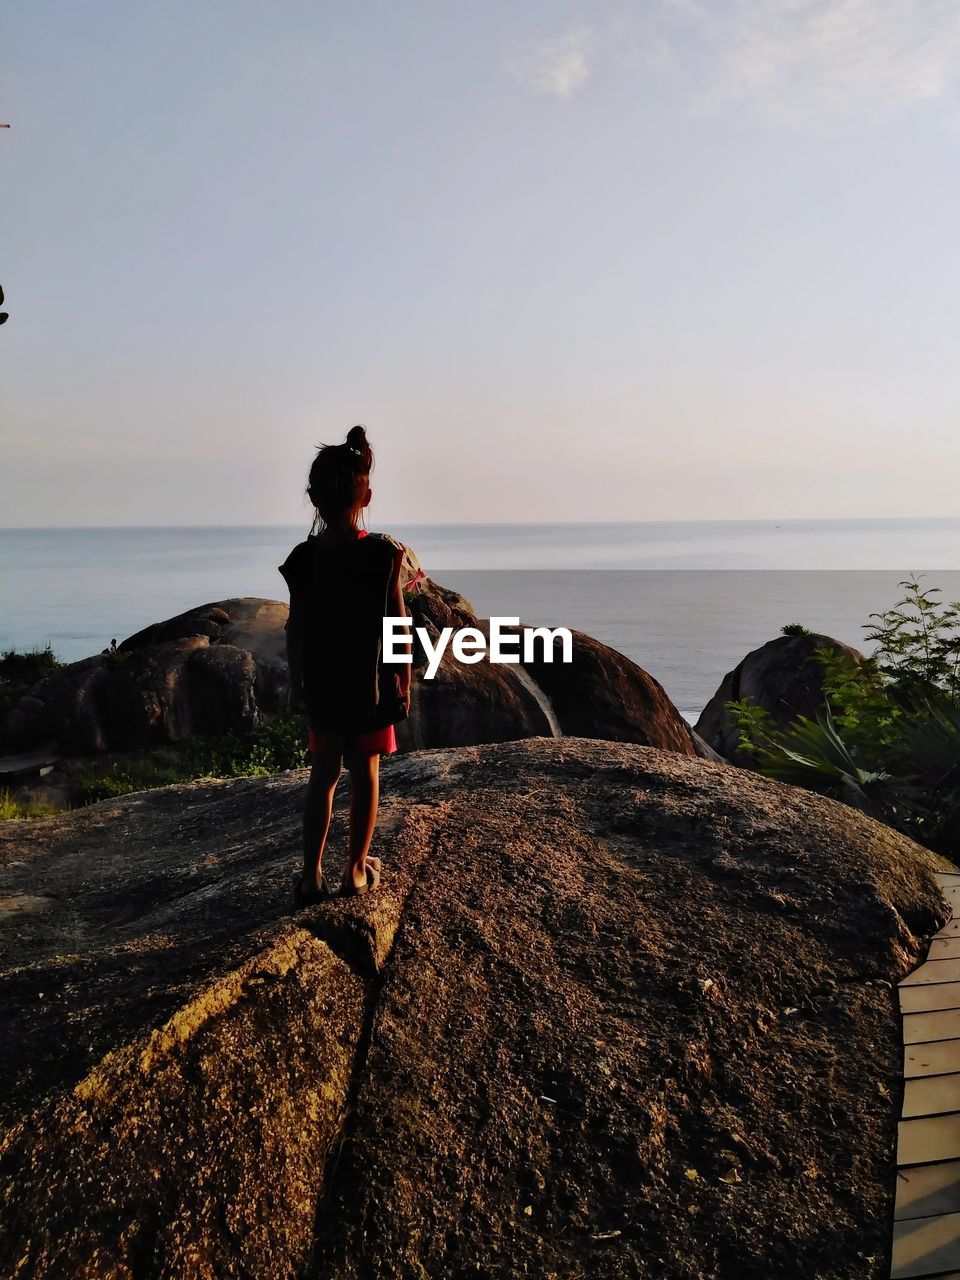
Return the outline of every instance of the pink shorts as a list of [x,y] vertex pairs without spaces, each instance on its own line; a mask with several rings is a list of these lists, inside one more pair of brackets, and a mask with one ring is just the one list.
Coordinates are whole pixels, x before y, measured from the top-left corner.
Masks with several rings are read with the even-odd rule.
[[352,735],[342,735],[319,733],[310,728],[308,733],[307,748],[311,753],[322,754],[338,748],[346,754],[353,753],[368,756],[394,754],[397,750],[395,727],[391,725],[385,728]]

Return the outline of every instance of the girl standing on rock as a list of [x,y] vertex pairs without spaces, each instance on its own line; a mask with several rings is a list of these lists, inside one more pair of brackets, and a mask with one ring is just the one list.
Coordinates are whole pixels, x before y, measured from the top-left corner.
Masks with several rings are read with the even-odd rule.
[[312,759],[303,819],[303,869],[293,888],[298,907],[330,896],[321,865],[336,786],[345,764],[351,779],[348,859],[343,874],[342,893],[359,894],[379,886],[381,860],[368,856],[378,809],[380,755],[396,752],[395,724],[408,715],[411,665],[385,666],[382,661],[383,617],[405,615],[402,583],[404,547],[389,536],[366,533],[360,522],[372,495],[368,484],[374,458],[363,427],[354,426],[342,445],[321,446],[311,466],[307,491],[315,510],[314,532],[293,549],[280,569],[290,589],[290,612],[286,626],[291,705],[305,705],[309,726],[308,746]]

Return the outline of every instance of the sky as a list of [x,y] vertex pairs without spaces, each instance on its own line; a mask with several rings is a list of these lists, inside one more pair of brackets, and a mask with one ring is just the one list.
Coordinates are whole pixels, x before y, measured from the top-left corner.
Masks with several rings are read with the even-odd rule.
[[371,523],[958,516],[960,293],[960,7],[952,0],[592,0],[403,0],[165,0],[13,0],[0,32],[0,242],[0,275],[10,319],[0,331],[0,525],[246,524],[303,522],[305,478],[315,447],[364,422],[377,454]]

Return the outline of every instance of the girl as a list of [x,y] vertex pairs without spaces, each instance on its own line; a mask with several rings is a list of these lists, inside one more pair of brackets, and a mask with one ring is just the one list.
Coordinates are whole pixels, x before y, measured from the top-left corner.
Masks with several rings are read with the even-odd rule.
[[295,905],[302,906],[330,895],[320,867],[336,788],[344,763],[351,776],[349,850],[341,891],[358,895],[379,886],[380,859],[367,857],[377,817],[380,755],[396,752],[395,724],[408,714],[411,665],[384,666],[381,653],[383,616],[405,616],[401,578],[404,547],[386,535],[367,535],[360,522],[372,495],[368,482],[374,459],[363,426],[354,426],[342,445],[321,446],[310,469],[307,493],[315,509],[314,532],[293,549],[280,569],[290,589],[290,612],[286,626],[291,705],[305,704],[309,725],[308,747],[312,758],[303,822],[303,869],[294,886]]

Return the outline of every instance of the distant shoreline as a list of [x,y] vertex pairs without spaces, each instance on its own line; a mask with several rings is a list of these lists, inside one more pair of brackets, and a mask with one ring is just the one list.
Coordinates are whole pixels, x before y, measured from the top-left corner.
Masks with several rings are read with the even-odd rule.
[[[573,527],[610,529],[609,528],[746,526],[803,527],[811,526],[886,527],[960,527],[960,516],[935,515],[886,517],[879,516],[753,517],[724,517],[687,519],[526,521],[444,521],[372,520],[374,526],[434,530],[454,528],[490,529],[559,529]],[[93,532],[207,530],[211,531],[296,529],[311,522],[306,515],[303,520],[279,522],[151,524],[109,524],[59,525],[47,524],[0,526],[0,533],[43,532]]]
[[[566,626],[589,633],[634,661],[662,684],[676,706],[688,716],[706,704],[724,676],[743,656],[795,621],[861,649],[869,613],[890,607],[898,597],[897,583],[913,572],[922,572],[951,599],[960,599],[960,519],[781,522],[778,530],[758,521],[447,525],[389,525],[373,518],[371,528],[388,528],[410,544],[428,574],[442,585],[463,592],[481,616],[520,616],[526,624]],[[0,530],[0,650],[50,646],[64,662],[89,656],[151,624],[208,603],[243,596],[285,600],[285,585],[276,567],[310,528],[307,520],[294,525],[146,527]]]

